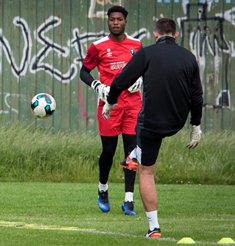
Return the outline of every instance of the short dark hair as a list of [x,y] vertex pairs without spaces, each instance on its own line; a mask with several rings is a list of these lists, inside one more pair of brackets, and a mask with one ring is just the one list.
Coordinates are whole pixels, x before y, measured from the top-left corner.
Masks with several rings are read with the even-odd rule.
[[108,17],[109,17],[111,13],[115,12],[119,12],[123,14],[123,15],[126,20],[127,14],[128,16],[128,12],[124,7],[117,5],[115,5],[110,8],[109,9],[107,13]]
[[156,23],[155,27],[155,31],[159,33],[161,35],[167,34],[171,34],[174,35],[176,31],[176,25],[175,21],[169,18],[163,18],[159,19]]

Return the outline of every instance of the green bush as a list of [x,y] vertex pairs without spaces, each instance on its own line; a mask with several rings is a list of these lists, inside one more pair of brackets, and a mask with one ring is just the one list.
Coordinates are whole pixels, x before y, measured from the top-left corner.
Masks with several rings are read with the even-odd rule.
[[[94,135],[77,132],[63,133],[59,132],[55,133],[49,130],[25,128],[21,126],[0,126],[0,181],[39,181],[70,182],[97,182],[98,176],[98,160],[101,149],[101,143],[99,137]],[[185,147],[187,143],[189,134],[185,130],[172,137],[164,139],[157,163],[156,178],[159,183],[181,183],[222,184],[235,184],[235,132],[227,132],[215,133],[209,132],[204,134],[200,144],[195,150],[189,150]],[[123,159],[122,142],[120,137],[119,143],[110,177],[110,182],[123,182],[123,173],[118,164]]]

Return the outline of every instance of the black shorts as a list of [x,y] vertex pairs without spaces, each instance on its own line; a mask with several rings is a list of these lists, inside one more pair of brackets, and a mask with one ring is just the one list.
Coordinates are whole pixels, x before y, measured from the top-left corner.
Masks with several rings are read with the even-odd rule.
[[157,159],[159,151],[161,146],[162,140],[164,137],[154,133],[146,131],[137,127],[136,131],[137,133],[137,159],[140,163],[141,165],[148,166],[154,165]]

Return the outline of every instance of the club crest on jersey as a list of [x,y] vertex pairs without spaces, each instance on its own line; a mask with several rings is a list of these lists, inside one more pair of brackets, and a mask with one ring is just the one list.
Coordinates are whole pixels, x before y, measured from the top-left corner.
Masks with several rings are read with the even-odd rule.
[[133,56],[135,52],[133,48],[130,48],[130,52],[132,56]]
[[107,57],[111,57],[112,55],[111,49],[107,48]]

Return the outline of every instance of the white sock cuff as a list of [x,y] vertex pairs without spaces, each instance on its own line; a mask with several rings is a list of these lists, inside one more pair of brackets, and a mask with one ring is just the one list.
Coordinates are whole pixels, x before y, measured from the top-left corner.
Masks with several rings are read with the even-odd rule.
[[155,211],[146,212],[146,216],[148,217],[152,217],[152,216],[156,217],[157,215],[157,210],[153,210]]
[[158,217],[157,210],[153,210],[155,211],[146,212],[146,216],[149,222],[149,229],[152,230],[155,228],[160,228],[158,221]]
[[129,156],[132,160],[133,158],[137,159],[136,153],[136,149],[137,148],[133,149],[129,155]]
[[108,189],[108,183],[104,184],[103,184],[99,182],[98,187],[99,191],[107,191]]
[[133,200],[133,192],[125,192],[125,202],[129,201],[130,202],[134,201]]

